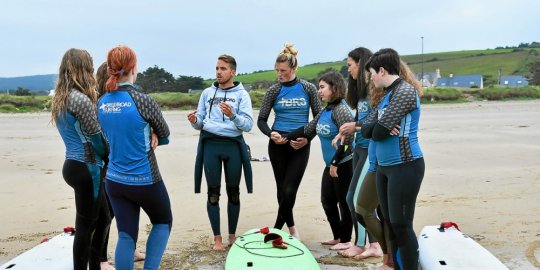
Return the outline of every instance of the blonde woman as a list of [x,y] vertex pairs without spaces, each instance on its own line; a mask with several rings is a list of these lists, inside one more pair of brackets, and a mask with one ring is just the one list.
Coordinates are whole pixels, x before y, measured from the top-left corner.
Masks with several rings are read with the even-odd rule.
[[[313,116],[318,115],[321,110],[321,105],[315,85],[297,77],[296,73],[298,66],[298,50],[291,44],[285,44],[284,48],[277,56],[274,67],[277,74],[278,83],[268,89],[263,99],[257,124],[262,133],[269,137],[268,151],[275,178],[277,190],[277,198],[279,207],[274,227],[280,229],[286,224],[291,235],[299,238],[299,233],[295,225],[293,210],[298,189],[308,162],[310,150],[310,140],[314,137],[301,137],[294,140],[287,140],[288,133],[308,123],[310,109]],[[268,127],[268,118],[273,109],[275,116],[272,127]]]

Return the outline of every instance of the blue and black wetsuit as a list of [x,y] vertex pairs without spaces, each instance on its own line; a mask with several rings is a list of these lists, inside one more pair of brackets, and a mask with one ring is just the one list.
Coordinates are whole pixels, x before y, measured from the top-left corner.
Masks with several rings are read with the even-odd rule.
[[[311,109],[313,116],[318,115],[321,110],[321,105],[315,85],[300,79],[296,78],[289,82],[275,84],[268,89],[263,99],[259,115],[257,124],[262,133],[269,137],[272,131],[276,131],[284,137],[290,132],[308,123],[309,119],[309,110]],[[277,199],[279,207],[274,227],[280,229],[286,224],[289,228],[295,225],[293,213],[293,209],[296,199],[296,195],[309,159],[310,147],[310,143],[303,147],[297,150],[291,147],[289,143],[278,145],[269,139],[268,151],[275,178],[277,190]],[[271,129],[268,125],[268,118],[272,109],[274,110],[275,118]],[[310,141],[315,135],[308,138]]]
[[[252,108],[250,96],[240,82],[235,82],[231,88],[221,89],[216,81],[211,87],[204,90],[200,97],[197,112],[197,120],[192,126],[196,129],[201,130],[198,147],[195,170],[195,192],[200,194],[200,189],[203,167],[206,178],[208,190],[207,211],[214,236],[221,235],[220,226],[220,213],[219,200],[221,189],[221,173],[223,167],[225,174],[226,191],[228,198],[227,210],[228,216],[228,234],[235,234],[239,218],[240,206],[240,183],[243,166],[248,193],[252,193],[252,171],[246,144],[241,133],[250,131],[253,125]],[[232,107],[234,114],[231,118],[224,115],[219,106],[222,101]]]
[[[335,240],[340,239],[340,243],[346,243],[351,241],[351,236],[353,227],[352,220],[352,216],[346,201],[346,196],[350,185],[353,172],[352,163],[352,146],[354,135],[348,135],[345,139],[344,144],[339,146],[337,150],[332,146],[332,141],[339,131],[339,127],[345,123],[355,121],[350,108],[343,99],[341,99],[330,103],[308,124],[304,128],[300,128],[288,134],[287,138],[291,140],[300,137],[310,137],[317,134],[321,142],[321,146],[324,160],[326,165],[322,176],[321,189],[321,202],[329,223]],[[331,177],[329,170],[331,165],[336,166],[337,170],[338,178]]]
[[[358,185],[362,185],[362,180],[360,176],[368,155],[368,151],[369,139],[362,137],[360,130],[357,129],[355,135],[353,157],[353,174],[346,198],[347,204],[351,213],[353,225],[355,233],[355,244],[358,246],[365,246],[366,242],[366,231],[364,227],[365,222],[362,219],[358,220],[356,215],[354,198]],[[364,98],[359,100],[356,107],[356,114],[355,118],[356,126],[361,126],[363,122],[371,110],[368,98]],[[374,237],[371,236],[369,238],[371,242]]]
[[[423,155],[419,145],[417,136],[420,113],[420,100],[416,90],[412,85],[399,78],[386,89],[386,94],[374,112],[369,115],[365,122],[362,131],[363,136],[372,138],[376,146],[376,155],[379,166],[377,170],[377,190],[385,221],[390,223],[391,229],[394,237],[392,241],[395,265],[396,269],[418,269],[418,243],[413,227],[413,220],[416,200],[424,174],[425,168]],[[390,132],[396,125],[400,125],[399,136],[390,136]]]
[[68,98],[66,112],[57,116],[57,126],[66,148],[66,159],[63,166],[62,173],[65,180],[75,191],[76,218],[75,225],[76,230],[73,247],[73,257],[74,269],[100,269],[100,256],[104,241],[109,231],[110,221],[102,180],[104,161],[107,157],[108,151],[108,146],[100,127],[97,118],[95,105],[91,102],[90,98],[76,89],[71,89]]
[[151,132],[155,133],[158,137],[158,145],[168,144],[169,128],[162,115],[159,106],[150,96],[136,91],[132,84],[119,84],[119,88],[104,95],[98,102],[98,109],[99,121],[106,135],[110,145],[109,163],[106,176],[106,189],[116,216],[116,220],[119,234],[115,255],[115,264],[117,269],[133,269],[134,253],[138,235],[140,208],[145,211],[153,225],[146,243],[146,257],[143,269],[158,269],[162,256],[167,244],[173,219],[168,193],[161,177],[154,152],[151,146]]

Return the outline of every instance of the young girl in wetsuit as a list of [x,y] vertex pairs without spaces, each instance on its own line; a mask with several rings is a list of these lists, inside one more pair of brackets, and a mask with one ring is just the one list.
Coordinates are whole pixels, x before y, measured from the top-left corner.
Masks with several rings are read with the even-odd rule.
[[344,99],[346,91],[345,82],[343,76],[336,72],[331,72],[323,74],[319,80],[319,94],[323,102],[327,102],[327,106],[310,122],[304,127],[300,127],[287,135],[287,139],[292,140],[302,136],[307,137],[318,135],[321,142],[323,157],[326,165],[323,173],[321,185],[321,202],[332,231],[333,239],[325,242],[340,243],[351,246],[352,222],[351,214],[346,201],[346,197],[353,173],[352,162],[352,146],[354,134],[347,135],[342,144],[338,146],[337,150],[332,146],[332,141],[339,131],[339,127],[343,124],[354,120],[351,109],[346,103]]

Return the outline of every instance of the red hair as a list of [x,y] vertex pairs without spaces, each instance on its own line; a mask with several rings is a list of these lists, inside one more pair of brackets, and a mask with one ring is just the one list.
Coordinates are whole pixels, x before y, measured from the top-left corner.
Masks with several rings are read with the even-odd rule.
[[119,78],[130,72],[135,68],[137,60],[135,52],[130,48],[126,46],[121,45],[110,49],[107,55],[107,71],[110,76],[106,84],[106,90],[109,91],[118,89],[117,83]]

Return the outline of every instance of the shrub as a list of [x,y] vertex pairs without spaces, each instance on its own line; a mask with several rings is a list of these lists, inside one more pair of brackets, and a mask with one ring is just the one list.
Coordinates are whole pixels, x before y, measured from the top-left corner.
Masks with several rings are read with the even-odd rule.
[[421,100],[433,102],[436,101],[453,101],[457,100],[462,97],[462,95],[460,91],[453,88],[440,88],[436,87],[438,88],[432,88],[424,89],[424,93]]

